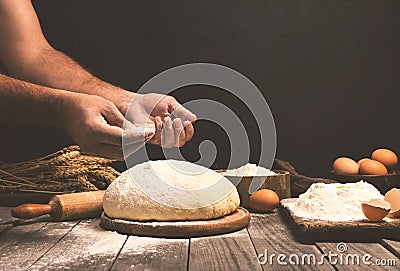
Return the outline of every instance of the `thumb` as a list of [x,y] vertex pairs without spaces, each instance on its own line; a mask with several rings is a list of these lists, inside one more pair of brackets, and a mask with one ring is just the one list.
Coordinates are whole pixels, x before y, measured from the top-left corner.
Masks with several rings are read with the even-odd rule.
[[144,125],[134,125],[130,124],[132,125],[128,125],[124,128],[123,135],[123,141],[124,146],[137,143],[145,143],[153,137],[155,133],[155,126],[149,125],[150,124]]

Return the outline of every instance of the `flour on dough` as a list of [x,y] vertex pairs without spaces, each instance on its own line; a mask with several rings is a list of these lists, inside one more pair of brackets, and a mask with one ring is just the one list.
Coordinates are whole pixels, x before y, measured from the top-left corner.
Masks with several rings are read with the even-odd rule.
[[161,221],[204,220],[216,218],[232,213],[238,208],[240,201],[236,188],[228,179],[212,170],[189,162],[172,160],[160,160],[158,161],[149,161],[135,166],[124,172],[110,185],[105,194],[103,202],[104,211],[109,217],[130,220],[143,221],[154,220]]

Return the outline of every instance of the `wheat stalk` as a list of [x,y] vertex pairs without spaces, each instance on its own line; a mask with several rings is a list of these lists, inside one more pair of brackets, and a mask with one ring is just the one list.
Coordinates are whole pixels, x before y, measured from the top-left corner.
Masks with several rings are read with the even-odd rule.
[[11,164],[0,163],[0,191],[19,191],[42,192],[56,193],[65,192],[75,192],[90,191],[102,189],[106,189],[111,182],[121,174],[109,165],[113,162],[108,159],[82,154],[78,146],[70,146],[43,157],[29,161]]

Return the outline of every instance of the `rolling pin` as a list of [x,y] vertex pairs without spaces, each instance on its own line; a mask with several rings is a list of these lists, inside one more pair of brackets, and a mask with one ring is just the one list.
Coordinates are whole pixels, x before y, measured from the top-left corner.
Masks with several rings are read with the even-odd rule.
[[100,217],[103,209],[102,205],[105,189],[100,191],[86,192],[56,195],[51,198],[48,204],[24,204],[14,208],[11,211],[11,215],[16,218],[25,219],[29,219],[39,217],[45,215],[50,214],[51,218],[57,221],[62,221]]

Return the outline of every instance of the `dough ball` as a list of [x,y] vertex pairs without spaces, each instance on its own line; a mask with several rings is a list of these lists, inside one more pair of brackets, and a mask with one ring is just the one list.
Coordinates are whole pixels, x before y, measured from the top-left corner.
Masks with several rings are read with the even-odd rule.
[[103,202],[104,211],[109,217],[127,220],[144,221],[152,220],[161,221],[207,220],[224,216],[236,211],[240,202],[236,187],[222,175],[204,167],[189,162],[172,160],[160,160],[158,161],[149,161],[135,166],[124,172],[110,185],[105,194]]

